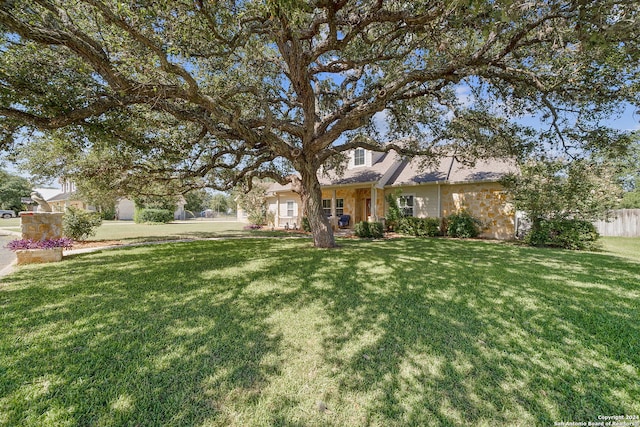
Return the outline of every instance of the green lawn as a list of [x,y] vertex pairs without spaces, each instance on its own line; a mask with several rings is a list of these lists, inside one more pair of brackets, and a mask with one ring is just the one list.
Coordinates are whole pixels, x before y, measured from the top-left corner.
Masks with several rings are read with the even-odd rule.
[[88,240],[125,240],[140,241],[174,239],[215,237],[226,236],[246,235],[248,232],[243,230],[244,223],[236,222],[192,221],[177,221],[166,224],[137,224],[131,221],[103,221],[103,223],[97,230],[97,234]]
[[640,415],[640,260],[607,254],[538,249],[481,241],[399,239],[384,241],[342,240],[340,250],[316,250],[304,239],[247,239],[164,244],[70,256],[61,264],[23,267],[0,284],[0,425],[7,426],[135,426],[272,426],[357,425],[552,426],[557,422],[594,422],[601,415]]
[[606,252],[638,261],[640,261],[640,238],[610,237],[601,237],[602,245],[602,249]]
[[[262,230],[244,230],[245,223],[230,221],[211,221],[192,220],[188,221],[176,221],[166,224],[137,224],[132,221],[103,221],[102,225],[97,228],[95,235],[88,238],[89,241],[123,240],[129,243],[168,240],[225,237],[270,236],[284,236],[293,234],[280,231],[272,232],[266,228]],[[19,217],[12,219],[0,219],[0,230],[21,232]]]

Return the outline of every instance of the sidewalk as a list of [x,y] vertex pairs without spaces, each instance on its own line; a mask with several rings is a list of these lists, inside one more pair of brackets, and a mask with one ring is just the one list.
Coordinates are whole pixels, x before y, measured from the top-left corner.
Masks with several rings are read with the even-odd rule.
[[12,272],[16,260],[16,256],[14,252],[10,250],[5,247],[10,241],[20,237],[20,233],[10,231],[6,230],[0,229],[0,278]]

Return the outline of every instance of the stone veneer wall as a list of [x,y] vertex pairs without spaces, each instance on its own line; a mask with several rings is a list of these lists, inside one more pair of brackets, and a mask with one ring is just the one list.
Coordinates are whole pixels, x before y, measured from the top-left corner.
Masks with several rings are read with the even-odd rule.
[[63,238],[63,219],[64,213],[60,212],[20,212],[22,237],[24,239],[38,240],[55,239]]
[[446,217],[463,209],[467,210],[471,215],[481,220],[487,227],[480,236],[498,239],[510,239],[514,237],[515,231],[515,211],[513,205],[510,203],[503,187],[497,183],[483,183],[481,184],[465,184],[443,185],[441,189],[441,196],[442,216]]

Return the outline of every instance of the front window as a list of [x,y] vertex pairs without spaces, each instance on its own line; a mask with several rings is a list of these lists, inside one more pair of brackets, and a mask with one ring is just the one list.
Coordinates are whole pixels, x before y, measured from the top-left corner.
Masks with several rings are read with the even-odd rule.
[[398,201],[398,205],[404,217],[410,217],[414,216],[414,195],[404,195],[399,197]]
[[294,201],[287,201],[287,217],[293,217],[294,215]]
[[344,214],[344,199],[336,199],[336,216],[338,217]]
[[323,199],[322,202],[322,206],[325,216],[330,217],[331,215],[331,199]]
[[356,166],[360,166],[365,164],[365,150],[362,148],[356,148],[354,152],[354,165]]

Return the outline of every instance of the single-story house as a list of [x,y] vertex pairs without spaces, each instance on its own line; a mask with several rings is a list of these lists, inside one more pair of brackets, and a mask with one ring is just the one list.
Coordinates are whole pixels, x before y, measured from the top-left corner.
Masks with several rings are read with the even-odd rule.
[[[343,215],[350,215],[349,228],[361,221],[383,221],[388,209],[386,195],[395,194],[399,205],[406,216],[443,218],[463,210],[482,221],[485,227],[481,236],[490,238],[503,239],[513,238],[515,231],[515,211],[499,181],[505,174],[517,170],[512,162],[504,161],[479,161],[473,166],[465,166],[454,157],[446,157],[430,168],[421,168],[418,159],[409,160],[399,158],[395,152],[379,153],[359,148],[350,152],[346,171],[340,176],[331,171],[320,171],[318,176],[322,187],[322,205],[333,227],[337,227],[339,218]],[[300,197],[287,186],[272,184],[267,191],[268,209],[275,214],[276,227],[300,227],[302,214]],[[243,219],[243,213],[239,209],[239,218]]]

